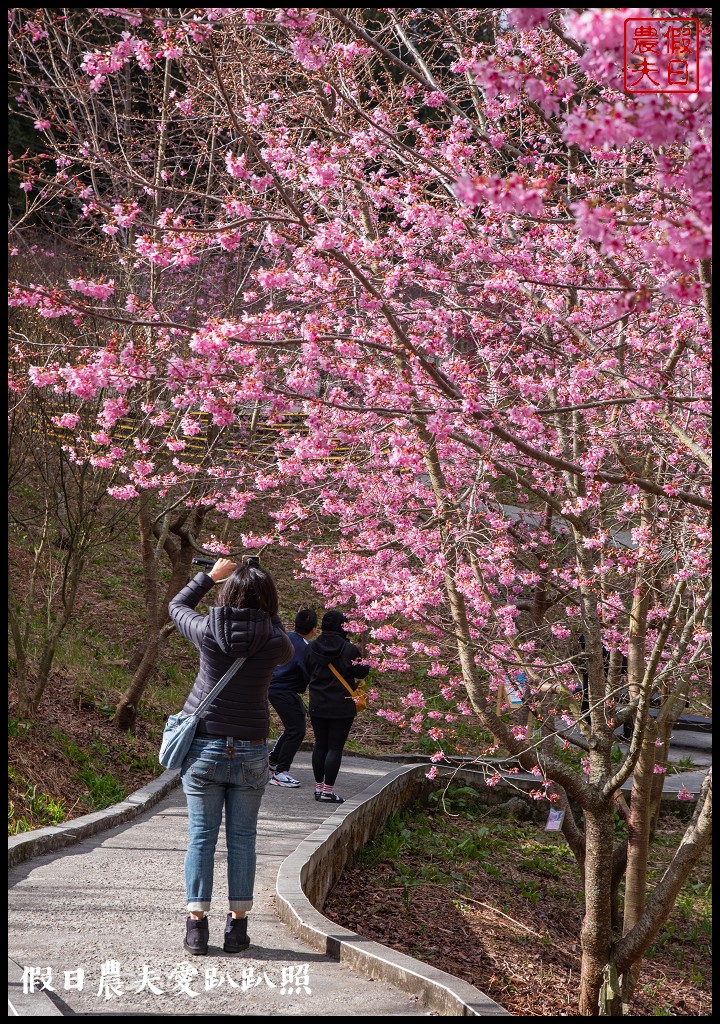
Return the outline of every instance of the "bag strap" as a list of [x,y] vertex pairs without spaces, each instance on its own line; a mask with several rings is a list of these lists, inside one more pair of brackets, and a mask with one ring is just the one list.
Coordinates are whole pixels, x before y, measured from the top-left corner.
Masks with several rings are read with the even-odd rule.
[[206,697],[201,701],[193,714],[196,718],[203,714],[206,709],[232,679],[241,666],[246,660],[246,656],[236,660]]
[[352,689],[342,676],[331,663],[328,663],[328,666],[333,673],[336,677],[343,685],[348,691],[353,699],[356,695],[356,690]]

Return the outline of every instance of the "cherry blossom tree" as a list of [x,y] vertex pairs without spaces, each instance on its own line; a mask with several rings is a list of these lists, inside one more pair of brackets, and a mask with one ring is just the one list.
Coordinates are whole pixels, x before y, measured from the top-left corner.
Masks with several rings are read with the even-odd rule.
[[[98,407],[81,446],[72,446],[73,433],[63,438],[69,464],[86,464],[100,478],[111,475],[110,494],[132,507],[138,524],[143,575],[144,612],[139,640],[127,663],[132,677],[117,706],[114,722],[122,729],[133,727],[138,706],[168,634],[168,602],[186,581],[210,502],[203,500],[209,491],[197,469],[198,462],[211,465],[215,430],[207,431],[204,412],[187,418],[185,440],[175,439],[165,428],[171,414],[154,405],[158,390],[148,380],[139,388],[103,391],[103,375],[116,362],[134,374],[134,352],[173,344],[172,333],[156,333],[154,303],[159,302],[187,325],[193,318],[190,312],[210,303],[216,288],[206,283],[203,259],[185,262],[181,255],[172,266],[136,264],[127,255],[135,252],[135,221],[142,213],[161,220],[162,185],[181,156],[158,140],[154,121],[150,133],[136,129],[156,103],[160,122],[175,108],[167,64],[157,76],[149,52],[132,50],[147,78],[140,83],[127,77],[121,98],[122,118],[114,106],[88,103],[85,64],[74,60],[74,47],[82,38],[97,44],[102,20],[76,9],[57,17],[15,22],[24,45],[16,50],[18,63],[12,86],[20,115],[48,143],[21,150],[23,170],[19,187],[27,198],[26,210],[11,219],[11,255],[22,270],[15,281],[42,281],[41,289],[31,286],[30,306],[43,321],[72,320],[74,344],[61,344],[70,396]],[[12,405],[27,405],[25,383],[44,380],[42,366],[27,372],[39,351],[50,360],[53,345],[32,342],[21,332],[14,332],[15,358]],[[119,460],[128,445],[134,453],[137,470],[151,485],[139,491],[122,478]],[[224,300],[248,272],[240,259],[215,278]],[[87,376],[87,356],[98,347],[99,338],[106,352],[99,374]],[[96,195],[115,206],[115,224],[99,222]],[[52,111],[52,122],[38,112],[32,83],[41,81],[40,89]],[[124,296],[125,316],[121,321],[104,306],[116,295],[116,285]],[[89,159],[87,179],[79,180],[69,171],[75,158]],[[176,486],[172,494],[157,485],[164,465]],[[55,173],[52,182],[36,187],[46,173],[51,160]],[[160,445],[162,454],[151,462],[143,457]],[[134,321],[139,305],[148,313],[144,323]],[[209,162],[205,187],[209,188],[214,166]],[[116,278],[102,272],[108,266],[116,267]],[[52,129],[63,124],[62,142]],[[58,301],[63,288],[69,304]],[[12,302],[22,311],[27,302]],[[175,474],[173,460],[181,466]]]
[[[47,137],[47,153],[13,156],[29,210],[13,227],[11,245],[25,245],[27,215],[63,217],[77,247],[77,271],[14,287],[10,301],[42,316],[94,323],[97,339],[76,359],[58,347],[29,360],[28,383],[82,403],[101,397],[104,440],[78,433],[75,458],[97,458],[92,445],[103,444],[125,483],[112,491],[119,501],[153,493],[194,509],[199,502],[237,520],[258,503],[274,524],[264,536],[244,537],[245,545],[292,544],[304,552],[304,569],[328,600],[348,606],[378,670],[425,668],[428,686],[411,688],[401,710],[377,708],[403,729],[427,732],[442,747],[459,717],[474,712],[496,741],[476,754],[491,786],[501,779],[493,753],[506,752],[506,776],[523,769],[537,776],[536,796],[564,809],[563,830],[585,880],[580,1014],[621,1013],[630,1000],[642,957],[711,836],[711,774],[707,775],[683,841],[662,881],[648,892],[647,852],[657,820],[670,732],[687,700],[702,701],[708,689],[710,460],[709,23],[700,9],[673,12],[700,18],[700,79],[698,92],[627,95],[623,90],[624,9],[462,9],[96,9],[65,15],[49,9],[14,9],[11,19],[11,68],[21,112]],[[266,458],[248,457],[250,411],[283,426]],[[200,412],[211,420],[216,438],[199,461],[179,456],[202,428]],[[124,445],[113,429],[131,408],[154,425]],[[578,770],[560,755],[570,746],[581,753]],[[187,494],[187,477],[203,481],[202,497]],[[630,742],[618,749],[617,730],[625,726]]]

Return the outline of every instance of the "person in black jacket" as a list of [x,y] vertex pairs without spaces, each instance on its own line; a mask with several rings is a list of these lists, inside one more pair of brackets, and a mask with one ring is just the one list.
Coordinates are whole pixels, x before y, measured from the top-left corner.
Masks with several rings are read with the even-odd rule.
[[309,643],[316,633],[317,614],[309,609],[303,609],[295,616],[295,631],[288,634],[295,651],[293,659],[288,663],[276,668],[270,683],[269,692],[270,703],[281,719],[284,730],[270,754],[269,765],[271,773],[270,784],[284,787],[297,788],[301,783],[291,775],[289,770],[306,732],[306,712],[300,694],[304,693],[309,682],[305,665],[305,655]]
[[357,711],[352,695],[332,671],[331,664],[353,690],[357,689],[356,681],[365,678],[369,672],[369,665],[355,663],[361,658],[361,651],[348,640],[342,626],[347,620],[344,614],[336,609],[324,614],[321,624],[322,634],[306,650],[305,665],[309,678],[309,711],[315,739],[312,755],[312,764],[315,780],[315,799],[322,802],[341,803],[345,800],[333,790],[341,763],[343,750]]
[[[189,839],[185,868],[188,910],[184,948],[195,956],[207,954],[209,933],[207,917],[211,902],[215,850],[224,807],[228,857],[228,888],[229,906],[223,948],[226,953],[240,952],[248,946],[246,913],[252,908],[256,861],[257,820],[262,796],[269,777],[267,739],[269,731],[268,687],[275,666],[288,662],[295,652],[278,615],[278,597],[274,580],[255,558],[246,558],[240,566],[221,557],[208,573],[201,572],[170,602],[169,612],[179,632],[200,650],[200,670],[182,712],[190,714],[240,657],[246,659],[207,709],[197,727],[193,743],[181,769],[181,782],[187,799]],[[193,610],[217,582],[225,582],[217,603],[205,616]]]

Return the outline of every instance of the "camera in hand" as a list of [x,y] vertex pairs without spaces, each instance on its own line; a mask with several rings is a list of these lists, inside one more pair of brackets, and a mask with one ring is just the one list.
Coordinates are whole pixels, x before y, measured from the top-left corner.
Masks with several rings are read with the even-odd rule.
[[215,564],[216,560],[203,557],[194,557],[192,560],[192,564],[200,567],[203,569],[211,569]]

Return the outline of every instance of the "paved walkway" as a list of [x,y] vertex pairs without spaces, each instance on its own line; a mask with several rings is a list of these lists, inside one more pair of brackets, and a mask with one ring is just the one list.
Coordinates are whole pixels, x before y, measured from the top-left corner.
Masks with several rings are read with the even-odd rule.
[[[249,919],[250,950],[239,956],[228,956],[221,951],[226,909],[225,847],[222,832],[216,866],[215,909],[210,915],[210,954],[204,958],[187,956],[182,948],[185,913],[183,870],[188,818],[182,792],[178,787],[152,809],[132,821],[60,851],[19,865],[9,871],[9,954],[18,965],[43,972],[57,992],[52,997],[62,1015],[249,1015],[402,1016],[429,1015],[416,999],[385,983],[372,981],[302,943],[277,919],[273,907],[276,877],[280,864],[328,815],[329,808],[314,800],[309,754],[299,754],[292,768],[303,787],[291,790],[269,785],[260,812],[255,907]],[[345,757],[337,788],[346,798],[359,792],[397,766],[383,762]],[[28,994],[21,1016],[34,1015]],[[79,970],[84,971],[83,989],[78,987]]]

